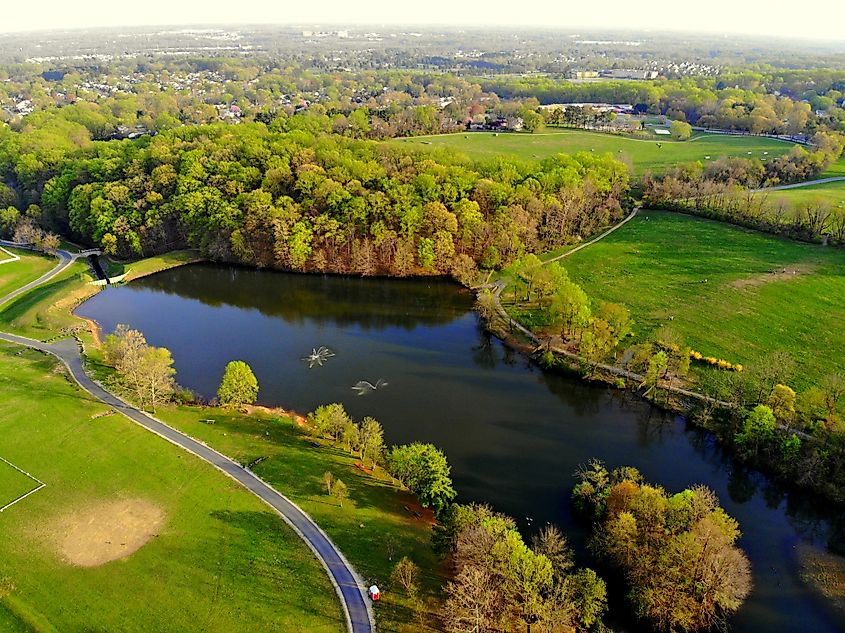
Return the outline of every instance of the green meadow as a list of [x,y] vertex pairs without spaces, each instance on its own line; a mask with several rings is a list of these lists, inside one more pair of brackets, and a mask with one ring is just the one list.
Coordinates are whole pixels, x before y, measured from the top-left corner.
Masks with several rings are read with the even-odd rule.
[[812,205],[820,204],[830,208],[845,207],[845,181],[837,181],[828,183],[804,186],[799,188],[768,192],[763,194],[769,206],[783,204],[794,207],[807,204]]
[[[128,421],[80,391],[49,356],[3,343],[0,352],[0,455],[45,482],[47,486],[0,514],[0,629],[14,631],[265,631],[338,632],[346,629],[337,596],[321,564],[280,517],[239,485],[200,460]],[[0,492],[6,497],[19,494],[23,481],[0,461]]]
[[539,133],[507,133],[469,132],[434,136],[403,138],[390,141],[423,150],[443,148],[464,154],[473,159],[488,159],[503,155],[529,161],[541,160],[558,153],[590,152],[609,153],[632,165],[634,175],[641,175],[647,171],[658,173],[679,163],[712,160],[721,156],[748,157],[768,160],[789,151],[793,145],[787,142],[764,137],[722,135],[702,133],[687,141],[676,141],[669,139],[648,140],[581,130],[568,130]]
[[644,210],[633,220],[603,240],[562,261],[571,278],[582,286],[592,299],[621,303],[629,308],[635,321],[636,340],[644,340],[665,325],[682,335],[688,344],[706,356],[713,356],[750,367],[775,351],[784,351],[794,359],[797,367],[791,381],[797,389],[816,383],[824,375],[845,370],[845,250],[795,242],[736,227],[686,215]]
[[[5,249],[12,253],[19,256],[20,260],[0,264],[0,297],[4,296],[17,288],[35,280],[56,266],[57,262],[56,258],[35,254],[21,249]],[[0,262],[9,259],[5,252],[0,251]]]

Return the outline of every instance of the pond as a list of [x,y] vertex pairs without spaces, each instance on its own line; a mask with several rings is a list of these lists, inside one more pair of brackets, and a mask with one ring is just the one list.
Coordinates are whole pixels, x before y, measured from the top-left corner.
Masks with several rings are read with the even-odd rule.
[[[743,533],[740,544],[751,558],[755,589],[733,621],[733,631],[826,632],[845,631],[845,614],[832,611],[800,578],[796,547],[802,543],[821,548],[844,541],[845,518],[801,494],[791,494],[758,473],[741,468],[707,434],[688,427],[682,417],[665,414],[632,395],[541,370],[528,359],[485,334],[472,307],[472,295],[445,281],[368,279],[287,274],[200,263],[163,272],[120,287],[110,287],[83,304],[76,312],[97,321],[107,333],[121,322],[143,331],[151,344],[172,350],[179,384],[212,398],[228,361],[240,358],[251,365],[260,383],[259,403],[307,412],[322,404],[340,401],[357,420],[368,414],[382,422],[389,443],[432,442],[447,453],[460,501],[483,501],[516,518],[527,533],[551,521],[563,527],[584,563],[585,528],[572,515],[568,499],[577,466],[595,456],[611,466],[630,464],[672,492],[699,482],[715,490],[727,511],[739,520]],[[323,345],[336,354],[313,368],[302,358]],[[376,385],[380,379],[387,384],[359,395],[352,387],[363,380]]]

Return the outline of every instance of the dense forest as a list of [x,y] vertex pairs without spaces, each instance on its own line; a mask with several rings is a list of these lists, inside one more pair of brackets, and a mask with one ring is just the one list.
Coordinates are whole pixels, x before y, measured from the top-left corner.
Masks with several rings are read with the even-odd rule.
[[17,136],[0,146],[7,175],[14,176],[30,201],[41,205],[44,222],[120,257],[147,255],[183,247],[196,247],[214,259],[292,270],[398,275],[452,273],[461,280],[472,276],[476,267],[497,268],[530,251],[548,250],[577,239],[621,217],[623,199],[628,187],[627,167],[614,159],[590,154],[561,155],[530,166],[503,159],[482,163],[466,163],[448,155],[417,155],[398,148],[332,134],[328,117],[299,116],[277,120],[272,124],[216,125],[179,128],[136,141],[106,142],[52,156],[51,166],[37,161],[34,154],[15,154]]

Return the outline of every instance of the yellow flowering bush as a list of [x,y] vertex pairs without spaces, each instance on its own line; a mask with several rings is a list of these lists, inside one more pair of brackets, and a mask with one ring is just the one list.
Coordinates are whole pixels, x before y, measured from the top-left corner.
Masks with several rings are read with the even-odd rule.
[[726,360],[717,358],[710,356],[705,356],[701,353],[695,350],[689,350],[690,358],[696,361],[704,362],[719,369],[742,372],[744,368],[743,365],[738,363],[734,364]]

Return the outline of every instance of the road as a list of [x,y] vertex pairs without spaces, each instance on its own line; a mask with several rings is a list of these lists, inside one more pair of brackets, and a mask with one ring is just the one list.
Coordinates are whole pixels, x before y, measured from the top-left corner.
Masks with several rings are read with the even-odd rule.
[[763,192],[787,190],[835,182],[845,181],[845,176],[838,176],[834,177],[830,177],[796,183],[792,184],[769,187],[752,190],[754,192]]
[[[59,250],[55,252],[59,258],[59,262],[54,268],[37,279],[13,291],[0,299],[0,306],[27,292],[32,289],[48,281],[61,272],[75,260],[77,256],[66,251]],[[10,245],[6,242],[1,243],[5,245]]]
[[[372,633],[375,629],[371,606],[364,592],[363,582],[340,551],[312,519],[294,503],[250,471],[204,444],[182,433],[117,397],[88,376],[85,371],[78,343],[73,339],[66,339],[50,344],[11,334],[0,332],[0,340],[30,347],[51,354],[59,359],[82,389],[139,425],[204,460],[238,482],[278,512],[308,546],[326,569],[342,603],[349,632],[354,633]],[[60,262],[55,268],[37,280],[1,298],[0,305],[49,280],[66,268],[77,256],[60,250]]]

